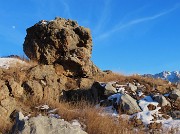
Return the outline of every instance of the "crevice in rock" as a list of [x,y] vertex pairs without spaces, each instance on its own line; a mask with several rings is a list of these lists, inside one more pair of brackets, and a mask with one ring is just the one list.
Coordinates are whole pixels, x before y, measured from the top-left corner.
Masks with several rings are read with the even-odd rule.
[[32,95],[34,94],[34,92],[30,86],[25,82],[22,84],[22,86],[26,92],[27,94]]
[[10,85],[8,79],[7,81],[6,79],[5,84],[7,87],[9,91],[9,96],[10,96],[14,97],[12,93],[12,89]]

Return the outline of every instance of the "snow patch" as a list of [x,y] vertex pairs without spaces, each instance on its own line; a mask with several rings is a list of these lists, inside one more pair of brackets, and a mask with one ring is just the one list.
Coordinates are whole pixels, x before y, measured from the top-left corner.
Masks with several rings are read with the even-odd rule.
[[24,65],[28,64],[26,62],[16,58],[0,58],[0,68],[9,69],[9,67],[12,67],[18,65],[19,64]]

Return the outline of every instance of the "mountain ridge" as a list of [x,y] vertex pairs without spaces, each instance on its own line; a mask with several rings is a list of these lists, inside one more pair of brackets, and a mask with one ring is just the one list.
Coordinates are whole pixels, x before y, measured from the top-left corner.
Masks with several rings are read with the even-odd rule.
[[141,76],[147,77],[158,78],[169,81],[173,83],[180,83],[180,71],[162,71],[162,72],[154,74],[145,74]]

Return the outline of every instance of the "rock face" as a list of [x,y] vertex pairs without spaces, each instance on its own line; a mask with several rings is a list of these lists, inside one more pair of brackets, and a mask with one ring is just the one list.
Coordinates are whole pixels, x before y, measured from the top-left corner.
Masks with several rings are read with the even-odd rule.
[[31,60],[35,60],[42,64],[55,64],[57,63],[63,66],[66,71],[68,76],[81,77],[86,77],[91,76],[97,73],[99,70],[92,62],[90,59],[91,58],[92,46],[92,38],[90,32],[91,31],[87,28],[82,27],[77,24],[77,22],[60,18],[56,18],[55,20],[51,21],[45,21],[43,20],[31,27],[27,29],[27,33],[23,47],[25,53]]
[[49,133],[58,134],[87,134],[86,132],[82,130],[79,126],[74,126],[71,124],[61,119],[58,119],[45,116],[40,116],[31,118],[30,119],[25,121],[21,120],[17,120],[15,126],[12,130],[12,133],[15,134],[51,134]]

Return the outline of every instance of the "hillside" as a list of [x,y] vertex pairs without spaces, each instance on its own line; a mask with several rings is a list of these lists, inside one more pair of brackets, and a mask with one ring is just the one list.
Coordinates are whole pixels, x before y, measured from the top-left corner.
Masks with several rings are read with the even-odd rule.
[[131,76],[126,76],[114,73],[110,71],[102,71],[91,61],[92,45],[92,37],[89,29],[78,25],[76,21],[68,20],[57,17],[53,20],[49,21],[43,20],[37,23],[33,26],[27,29],[27,34],[23,46],[24,51],[30,60],[25,60],[15,57],[0,58],[0,123],[0,133],[27,134],[47,134],[51,133],[58,134],[83,134],[87,133],[92,134],[107,134],[111,133],[115,134],[140,133],[180,133],[180,86],[161,79],[157,79],[135,75]]

